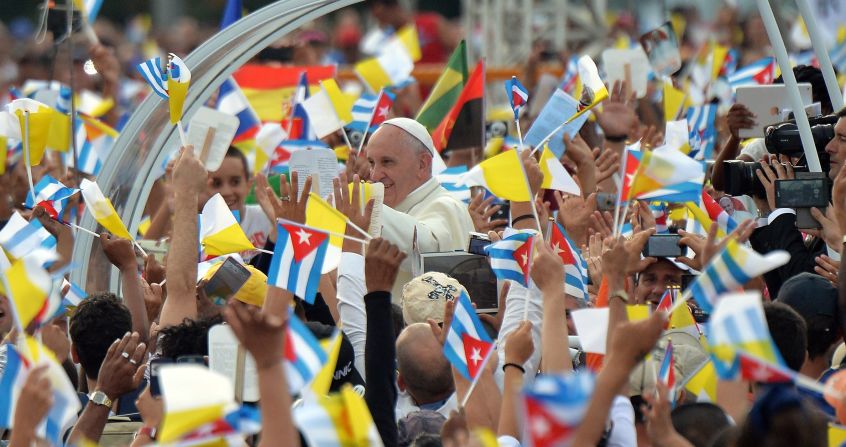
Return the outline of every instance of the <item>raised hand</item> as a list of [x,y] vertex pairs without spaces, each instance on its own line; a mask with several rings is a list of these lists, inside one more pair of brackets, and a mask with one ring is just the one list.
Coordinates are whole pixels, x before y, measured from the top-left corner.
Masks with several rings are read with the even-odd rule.
[[139,335],[136,331],[125,335],[120,339],[115,340],[109,348],[100,369],[97,381],[96,390],[101,391],[106,394],[109,399],[113,401],[126,394],[138,388],[143,377],[143,372],[139,373],[145,367],[144,358],[146,351],[146,343],[138,343]]
[[[625,250],[627,254],[627,263],[628,269],[627,273],[632,274],[641,272],[653,263],[658,260],[652,257],[648,257],[641,259],[641,254],[644,247],[648,241],[649,237],[655,233],[655,228],[635,232],[624,244]],[[606,262],[603,257],[603,264]]]
[[282,218],[296,223],[305,224],[306,206],[311,189],[312,183],[312,179],[309,175],[305,181],[303,186],[303,190],[300,194],[298,184],[298,172],[292,171],[290,175],[290,184],[285,176],[280,176],[280,185],[281,197],[277,198],[275,194],[271,191],[266,191],[271,202],[276,218]]
[[231,300],[223,312],[224,318],[231,327],[233,332],[240,342],[254,358],[258,370],[269,368],[281,363],[284,351],[285,321],[275,315],[261,312],[259,308],[242,303],[237,300]]
[[202,162],[195,156],[193,146],[189,146],[183,147],[174,165],[172,177],[173,181],[174,191],[177,193],[181,191],[192,192],[198,194],[206,190],[208,182],[208,174]]
[[559,211],[557,215],[557,219],[562,225],[575,243],[580,245],[586,242],[588,234],[588,228],[591,222],[590,217],[596,209],[596,197],[595,193],[591,193],[586,199],[579,196],[568,196],[565,198],[560,191],[554,191],[554,197],[557,203]]
[[816,265],[814,268],[815,272],[832,283],[835,287],[839,287],[838,277],[841,261],[837,261],[826,255],[822,255],[815,258]]
[[600,183],[609,178],[614,174],[620,170],[620,156],[613,150],[609,148],[600,151],[600,148],[593,148],[593,155],[595,159],[596,169],[596,182]]
[[536,240],[534,247],[536,254],[532,263],[530,273],[532,278],[545,297],[550,295],[554,292],[563,290],[564,281],[565,275],[563,261],[543,240]]
[[753,128],[756,124],[755,120],[756,116],[744,105],[739,103],[734,103],[727,113],[727,123],[731,136],[735,138],[739,138],[739,130],[743,128]]
[[35,439],[36,430],[46,416],[53,404],[51,384],[46,374],[48,365],[40,365],[31,370],[25,381],[17,400],[14,416],[14,428],[12,432],[10,445],[31,445]]
[[[366,230],[369,228],[374,205],[373,199],[369,200],[362,211],[361,200],[361,179],[356,173],[353,177],[352,188],[348,187],[349,181],[343,172],[338,178],[333,179],[334,196],[336,209],[346,216],[351,222],[360,228]],[[347,235],[354,236],[359,236],[358,231],[354,229],[351,225],[347,225]]]
[[390,292],[393,288],[400,265],[407,255],[398,249],[400,248],[381,238],[374,238],[369,242],[365,258],[365,281],[368,293],[379,291]]
[[486,233],[489,231],[507,226],[508,222],[507,219],[499,219],[491,220],[491,217],[501,209],[501,205],[491,205],[495,197],[491,196],[487,199],[482,200],[484,193],[479,193],[472,198],[468,207],[469,212],[474,225],[475,230],[480,233]]
[[114,236],[103,232],[100,236],[100,241],[102,249],[105,255],[110,262],[121,271],[132,271],[137,269],[137,262],[132,241]]
[[611,334],[611,338],[609,342],[608,357],[613,357],[615,361],[606,364],[619,362],[627,368],[632,368],[638,363],[653,349],[661,334],[669,315],[663,311],[656,311],[648,319],[635,322],[622,322]]
[[532,196],[538,193],[543,181],[543,174],[536,159],[531,155],[531,151],[523,150],[519,155],[528,180]]
[[505,351],[505,363],[511,363],[521,365],[528,361],[534,351],[534,347],[532,335],[532,323],[527,320],[521,322],[517,329],[508,334],[506,338],[504,347]]
[[627,97],[624,93],[626,90],[627,85],[626,81],[616,81],[612,87],[609,97],[603,104],[602,111],[594,110],[594,112],[597,117],[597,122],[602,129],[605,135],[616,137],[625,136],[633,126],[637,125],[639,121],[634,109],[635,97],[634,95]]

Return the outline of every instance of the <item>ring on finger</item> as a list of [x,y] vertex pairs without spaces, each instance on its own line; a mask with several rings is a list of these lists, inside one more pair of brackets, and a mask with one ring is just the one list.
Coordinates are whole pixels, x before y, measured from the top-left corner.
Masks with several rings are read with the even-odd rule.
[[137,365],[138,362],[135,360],[131,358],[130,359],[129,357],[128,362],[133,365]]
[[284,196],[280,198],[280,200],[285,201],[290,201],[290,197],[288,196]]
[[124,352],[121,353],[121,356],[126,359],[128,359],[130,358],[130,354],[129,353],[124,351]]

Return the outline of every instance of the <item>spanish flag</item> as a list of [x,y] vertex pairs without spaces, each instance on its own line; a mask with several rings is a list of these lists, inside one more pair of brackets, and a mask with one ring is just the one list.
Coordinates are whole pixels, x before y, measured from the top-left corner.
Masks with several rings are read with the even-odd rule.
[[485,74],[484,61],[479,61],[470,76],[460,95],[448,113],[432,133],[433,142],[439,153],[445,150],[477,147],[484,147],[484,96]]
[[133,238],[120,218],[109,199],[104,196],[97,183],[84,179],[80,183],[80,189],[87,208],[95,219],[101,225],[108,231],[116,236],[126,239],[132,240]]
[[[335,77],[336,67],[332,65],[322,66],[272,66],[252,64],[246,64],[234,73],[233,77],[262,122],[278,122],[289,117],[291,100],[295,92],[302,74],[306,72],[306,77],[312,89],[317,87],[319,81]],[[288,113],[284,112],[288,105]]]
[[201,216],[200,227],[201,244],[206,255],[211,257],[251,250],[255,248],[249,240],[220,194],[218,193],[209,199],[204,206]]

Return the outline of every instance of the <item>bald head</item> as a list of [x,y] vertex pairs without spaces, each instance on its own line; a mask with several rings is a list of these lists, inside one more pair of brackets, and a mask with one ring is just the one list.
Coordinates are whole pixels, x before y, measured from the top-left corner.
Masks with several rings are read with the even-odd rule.
[[447,398],[454,390],[450,364],[443,354],[441,345],[432,333],[428,323],[417,323],[408,326],[401,333],[396,342],[397,361],[400,378],[406,389],[418,404],[426,404]]

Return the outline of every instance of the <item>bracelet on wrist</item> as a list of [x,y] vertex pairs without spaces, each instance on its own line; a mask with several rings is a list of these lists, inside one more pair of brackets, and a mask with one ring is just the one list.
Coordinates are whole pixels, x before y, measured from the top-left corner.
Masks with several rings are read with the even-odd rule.
[[512,227],[519,222],[526,219],[534,219],[534,215],[530,214],[525,214],[512,219],[511,224]]
[[628,135],[622,134],[624,135],[611,136],[613,135],[605,135],[605,140],[609,142],[616,143],[624,142],[628,139]]
[[523,366],[516,363],[511,362],[507,362],[501,367],[504,373],[507,367],[512,367],[518,369],[523,375],[526,372]]

